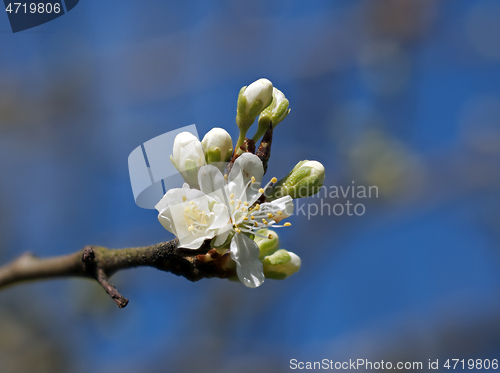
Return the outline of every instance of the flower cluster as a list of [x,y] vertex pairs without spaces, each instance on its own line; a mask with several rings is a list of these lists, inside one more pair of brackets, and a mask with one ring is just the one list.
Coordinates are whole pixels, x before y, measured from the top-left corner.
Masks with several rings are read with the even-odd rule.
[[[171,161],[183,177],[185,183],[182,188],[175,188],[168,191],[156,206],[160,223],[179,238],[179,246],[188,249],[198,249],[208,242],[222,255],[229,251],[231,259],[235,262],[238,279],[248,287],[261,286],[265,278],[283,279],[300,270],[301,259],[295,254],[279,248],[278,235],[271,228],[291,226],[289,222],[281,222],[293,213],[294,206],[293,199],[300,197],[294,188],[308,188],[306,196],[315,194],[324,181],[324,167],[317,161],[302,161],[280,182],[274,176],[265,186],[261,186],[267,163],[264,147],[270,147],[269,140],[264,144],[267,133],[272,134],[273,129],[289,114],[288,102],[283,93],[273,87],[271,82],[266,79],[261,79],[242,89],[239,94],[236,121],[241,133],[234,149],[231,137],[223,128],[215,128],[208,132],[201,142],[193,135],[187,132],[180,133],[175,139],[171,157]],[[258,130],[252,139],[245,138],[247,132],[259,115]],[[256,155],[251,150],[250,143],[257,141],[264,136]]]

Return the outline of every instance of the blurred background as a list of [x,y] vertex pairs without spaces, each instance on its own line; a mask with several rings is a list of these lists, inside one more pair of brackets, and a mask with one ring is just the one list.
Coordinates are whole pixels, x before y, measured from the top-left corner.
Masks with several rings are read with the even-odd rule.
[[[291,361],[367,359],[393,362],[461,358],[500,358],[500,2],[492,1],[386,0],[251,1],[110,1],[82,0],[71,12],[45,25],[12,35],[6,14],[0,16],[0,259],[1,265],[29,250],[43,257],[71,253],[90,243],[117,248],[156,243],[174,238],[157,221],[156,212],[135,206],[126,161],[131,150],[157,135],[195,123],[201,136],[217,125],[238,136],[234,120],[239,89],[261,77],[269,78],[290,99],[291,114],[276,130],[268,176],[282,177],[301,159],[315,159],[326,165],[326,186],[377,185],[379,198],[349,201],[366,205],[365,216],[293,216],[294,230],[280,230],[282,246],[302,257],[302,271],[285,281],[268,280],[259,289],[248,289],[238,283],[216,279],[194,282],[148,268],[120,272],[112,280],[131,303],[121,311],[95,282],[71,279],[21,285],[0,292],[0,369],[1,373],[54,372],[286,372]],[[330,199],[327,203],[344,203],[343,199]]]

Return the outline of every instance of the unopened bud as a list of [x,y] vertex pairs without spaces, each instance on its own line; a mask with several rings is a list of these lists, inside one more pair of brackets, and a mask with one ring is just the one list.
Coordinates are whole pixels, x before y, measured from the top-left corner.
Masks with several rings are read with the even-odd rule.
[[287,176],[278,182],[266,196],[267,200],[273,200],[288,195],[294,198],[302,198],[311,196],[317,193],[323,185],[325,177],[325,171],[323,165],[316,161],[306,161],[308,160],[299,162]]
[[269,127],[269,125],[271,122],[274,129],[280,122],[284,120],[290,111],[289,106],[289,102],[283,93],[277,89],[273,87],[273,100],[271,104],[261,112],[258,122],[258,129],[253,139],[254,141],[258,141],[265,133]]
[[264,270],[264,274],[266,278],[277,279],[284,279],[299,271],[301,264],[301,259],[295,254],[284,249],[280,249],[273,254],[265,257],[262,261]]
[[217,167],[222,171],[225,167],[225,162],[228,162],[231,156],[233,150],[232,145],[232,141],[231,137],[228,132],[221,128],[214,128],[206,134],[201,142],[205,150],[207,164],[213,164]]
[[265,108],[271,104],[273,97],[273,88],[272,83],[268,80],[263,78],[254,82],[248,86],[243,87],[240,91],[238,99],[236,122],[240,130],[240,135],[236,147],[237,149],[243,142],[248,130],[255,120],[255,119]]
[[198,169],[206,164],[205,155],[203,147],[200,141],[192,134],[188,132],[182,132],[175,137],[173,148],[173,153],[170,157],[172,163],[181,174],[185,182],[189,184],[193,188],[198,188]]
[[272,230],[265,228],[267,229],[262,229],[257,231],[254,240],[257,244],[260,252],[259,259],[263,260],[262,259],[266,256],[273,254],[279,247],[279,238],[276,232]]

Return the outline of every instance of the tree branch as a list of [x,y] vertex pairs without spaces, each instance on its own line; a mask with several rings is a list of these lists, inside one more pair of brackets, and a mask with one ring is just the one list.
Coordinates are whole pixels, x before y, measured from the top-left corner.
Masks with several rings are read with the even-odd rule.
[[191,281],[214,277],[223,278],[235,276],[235,266],[228,253],[221,256],[214,249],[210,249],[209,241],[205,242],[200,249],[194,250],[179,248],[177,239],[149,246],[123,249],[110,249],[98,246],[88,246],[73,254],[51,258],[41,259],[30,253],[26,253],[12,262],[0,268],[0,289],[23,282],[52,278],[69,277],[79,277],[95,279],[106,291],[121,309],[129,303],[109,281],[110,277],[119,270],[143,266],[148,266],[184,277]]

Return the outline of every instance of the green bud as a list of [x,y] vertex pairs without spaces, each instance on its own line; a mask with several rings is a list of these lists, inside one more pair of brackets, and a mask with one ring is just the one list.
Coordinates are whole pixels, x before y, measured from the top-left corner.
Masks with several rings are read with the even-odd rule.
[[306,160],[298,163],[287,176],[276,183],[272,190],[268,193],[266,195],[267,200],[270,201],[288,195],[294,198],[302,198],[311,196],[317,193],[323,185],[325,175],[325,171],[323,165],[316,161],[310,161]]
[[266,256],[273,254],[279,247],[279,238],[276,232],[272,230],[266,228],[257,231],[254,240],[257,244],[259,248],[260,253],[259,258],[261,260]]
[[266,278],[277,279],[284,279],[299,271],[301,265],[301,261],[299,257],[295,254],[284,249],[280,249],[271,255],[267,256],[262,260],[264,272]]
[[240,130],[240,134],[236,147],[237,150],[242,144],[248,130],[255,120],[255,119],[265,108],[271,104],[273,97],[273,87],[270,81],[262,78],[254,82],[248,86],[243,87],[240,91],[238,98],[236,122]]
[[289,102],[283,93],[277,89],[273,87],[273,100],[271,104],[261,112],[258,122],[258,129],[252,140],[256,142],[263,136],[269,127],[269,124],[272,123],[274,129],[281,121],[283,121],[290,111],[289,106]]

